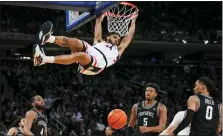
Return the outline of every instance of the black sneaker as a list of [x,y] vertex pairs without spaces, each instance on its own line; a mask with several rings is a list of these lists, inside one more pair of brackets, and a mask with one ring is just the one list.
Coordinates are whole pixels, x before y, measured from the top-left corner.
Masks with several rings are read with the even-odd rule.
[[37,44],[41,45],[45,44],[45,43],[49,38],[53,32],[52,30],[53,28],[53,23],[50,21],[49,21],[45,22],[45,23],[41,25],[40,30],[38,34],[38,37]]

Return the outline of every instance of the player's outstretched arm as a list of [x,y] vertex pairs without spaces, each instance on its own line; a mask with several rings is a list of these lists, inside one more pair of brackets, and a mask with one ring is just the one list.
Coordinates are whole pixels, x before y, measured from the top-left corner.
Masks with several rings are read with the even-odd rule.
[[130,136],[134,133],[134,129],[133,129],[136,123],[137,118],[136,115],[136,104],[134,104],[132,108],[129,122],[126,132],[126,136]]
[[16,132],[16,128],[14,127],[12,128],[8,131],[7,136],[15,136]]
[[222,130],[222,104],[220,104],[220,108],[219,111],[220,109],[219,113],[220,111],[219,122],[217,132],[218,136]]
[[174,117],[174,118],[169,126],[161,133],[160,134],[159,136],[171,135],[174,130],[175,130],[182,120],[182,118],[180,114],[182,113],[178,112]]
[[185,117],[181,123],[179,125],[173,132],[174,135],[176,135],[182,130],[190,124],[193,118],[193,116],[196,110],[198,103],[198,101],[197,96],[193,95],[195,96],[190,96],[187,103],[188,109],[187,108],[187,113]]
[[28,111],[25,116],[24,129],[25,132],[24,133],[25,135],[34,136],[34,135],[30,130],[32,126],[33,121],[36,117],[36,113],[33,111]]
[[123,38],[118,48],[119,50],[119,57],[121,57],[121,56],[126,48],[127,48],[131,41],[133,37],[135,32],[135,28],[136,20],[138,16],[138,14],[134,15],[132,18],[131,25],[129,29],[129,33]]
[[104,14],[100,16],[96,19],[95,29],[94,34],[94,44],[98,43],[98,42],[102,41],[102,27],[101,23],[102,23],[104,16]]

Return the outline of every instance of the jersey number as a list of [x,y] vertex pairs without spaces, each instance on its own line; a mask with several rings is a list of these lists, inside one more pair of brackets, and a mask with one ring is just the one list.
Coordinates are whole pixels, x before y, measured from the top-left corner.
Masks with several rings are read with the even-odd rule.
[[41,136],[43,136],[43,127],[40,133]]
[[114,46],[105,45],[108,49],[109,47],[111,51],[112,49],[112,47]]
[[148,118],[144,118],[143,121],[143,126],[147,126],[148,120]]
[[206,118],[207,120],[211,120],[212,118],[213,111],[213,107],[211,106],[207,106],[206,111]]

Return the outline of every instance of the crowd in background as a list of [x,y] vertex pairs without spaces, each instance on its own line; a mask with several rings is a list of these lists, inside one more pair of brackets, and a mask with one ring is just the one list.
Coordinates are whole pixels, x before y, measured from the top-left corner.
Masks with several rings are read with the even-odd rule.
[[[68,135],[68,132],[73,132],[79,136],[81,135],[86,136],[89,134],[104,135],[104,131],[107,125],[107,115],[112,109],[119,108],[123,109],[127,113],[129,113],[132,105],[144,99],[144,93],[143,86],[149,82],[154,82],[159,85],[163,93],[157,98],[166,105],[168,109],[168,123],[171,122],[176,112],[185,109],[187,99],[193,92],[194,83],[199,76],[208,76],[214,80],[218,88],[221,88],[221,69],[209,65],[209,67],[205,68],[198,65],[190,68],[180,67],[176,64],[170,67],[166,66],[154,67],[148,66],[148,68],[126,68],[122,67],[116,68],[110,68],[103,73],[97,76],[85,76],[77,73],[75,65],[64,66],[62,65],[54,65],[50,64],[39,67],[33,67],[31,63],[26,61],[22,62],[16,61],[3,61],[2,66],[2,72],[6,77],[11,87],[13,87],[15,97],[18,93],[23,96],[28,100],[34,95],[39,94],[45,98],[46,109],[46,113],[49,118],[55,118],[61,122],[65,126],[65,130],[63,130],[63,135]],[[24,115],[27,110],[25,106],[20,104],[13,99],[2,101],[2,117],[4,125],[9,126],[12,120],[21,115]],[[124,130],[119,132],[124,134]]]
[[[221,29],[221,3],[206,2],[200,3],[189,2],[182,4],[182,2],[147,2],[146,4],[143,2],[136,2],[133,4],[136,4],[140,10],[139,15],[137,22],[137,27],[135,36],[135,40],[161,41],[172,42],[182,42],[182,41],[203,43],[208,40],[208,43],[223,43],[221,38],[222,34]],[[1,18],[0,27],[2,32],[10,32],[30,34],[36,34],[38,31],[41,24],[46,21],[49,20],[53,22],[55,27],[55,31],[54,31],[56,35],[64,35],[80,37],[92,37],[94,30],[94,20],[84,25],[84,27],[80,27],[79,29],[69,33],[65,31],[65,11],[48,9],[26,7],[6,6],[5,5],[1,7]],[[107,30],[107,24],[103,24],[103,30]],[[27,12],[19,12],[24,9]],[[32,18],[38,16],[42,16],[38,18]]]

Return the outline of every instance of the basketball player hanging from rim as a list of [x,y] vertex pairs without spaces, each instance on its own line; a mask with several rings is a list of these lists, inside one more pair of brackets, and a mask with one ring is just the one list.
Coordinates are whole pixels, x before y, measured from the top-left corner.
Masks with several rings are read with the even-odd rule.
[[[53,24],[49,21],[43,24],[40,29],[39,38],[39,45],[43,45],[46,43],[52,43],[56,44],[61,47],[69,47],[73,53],[69,55],[51,56],[46,56],[40,47],[36,44],[34,47],[34,66],[38,66],[47,63],[53,63],[67,65],[74,63],[79,63],[79,67],[78,69],[80,73],[88,75],[93,75],[97,74],[101,72],[106,68],[113,65],[121,56],[130,43],[134,35],[135,31],[135,27],[136,19],[138,15],[138,11],[137,7],[134,7],[134,12],[130,14],[121,16],[122,15],[117,15],[113,12],[109,12],[97,18],[96,21],[94,36],[94,42],[93,46],[82,40],[75,38],[70,38],[63,36],[55,36],[51,35],[52,33]],[[101,24],[105,15],[107,16],[108,20],[108,28],[110,28],[109,33],[102,40],[102,28]],[[115,18],[123,21],[122,25],[124,24],[127,26],[120,26],[120,22],[119,24],[117,20],[117,23],[115,27],[113,23],[109,23],[111,18]],[[131,20],[130,28],[128,30],[128,25]],[[129,6],[134,6],[133,4]],[[114,19],[113,22],[114,24]]]

